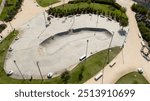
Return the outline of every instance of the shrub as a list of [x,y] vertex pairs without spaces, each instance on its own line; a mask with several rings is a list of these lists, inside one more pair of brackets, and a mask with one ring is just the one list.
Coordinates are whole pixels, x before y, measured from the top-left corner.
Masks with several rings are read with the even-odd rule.
[[[16,0],[16,3],[14,4],[10,3],[7,1],[6,0],[5,7],[7,7],[6,12],[7,16],[5,16],[2,20],[6,21],[7,22],[11,21],[18,12],[18,9],[20,9],[21,5],[23,1],[24,0]],[[11,9],[8,9],[9,8]],[[3,12],[2,11],[2,13],[3,13]]]
[[141,5],[137,4],[133,4],[131,8],[134,12],[141,13],[139,14],[146,15],[148,13],[148,9],[145,7]]
[[150,46],[150,29],[147,27],[146,26],[143,22],[138,22],[138,26],[143,38],[143,39],[147,41],[149,46]]
[[[122,13],[126,11],[125,10],[124,8],[121,8],[122,10],[121,14],[113,12],[111,12],[115,10],[106,11],[101,9],[98,9],[92,6],[85,7],[83,6],[77,6],[74,4],[71,5],[74,6],[75,7],[70,8],[63,6],[65,7],[59,8],[61,7],[55,8],[51,8],[48,10],[48,14],[50,14],[56,17],[60,17],[72,15],[79,14],[90,14],[88,13],[97,14],[102,14],[102,15],[110,17],[118,22],[120,22],[121,26],[124,27],[128,25],[128,20],[126,16],[123,16],[124,13]],[[112,6],[111,8],[111,6],[108,8],[112,9],[112,8],[116,10],[115,7]],[[78,1],[71,1],[75,3],[78,2],[80,1]],[[72,4],[68,4],[70,5]]]
[[8,26],[6,24],[0,24],[0,33]]

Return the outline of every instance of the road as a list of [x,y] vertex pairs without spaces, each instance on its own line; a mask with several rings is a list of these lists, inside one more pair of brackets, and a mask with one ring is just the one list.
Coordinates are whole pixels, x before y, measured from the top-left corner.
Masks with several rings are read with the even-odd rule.
[[[133,71],[137,71],[138,68],[142,67],[144,69],[144,73],[143,74],[146,79],[150,82],[150,64],[146,59],[145,60],[141,54],[140,50],[142,47],[141,43],[142,39],[138,37],[139,30],[137,24],[135,17],[135,13],[131,10],[131,6],[134,2],[131,0],[117,0],[118,3],[127,9],[127,11],[126,13],[129,19],[129,32],[127,37],[126,42],[123,49],[118,55],[115,59],[116,63],[111,69],[109,66],[109,64],[104,68],[103,81],[101,77],[97,82],[96,80],[95,82],[94,77],[87,81],[86,83],[97,83],[112,84],[116,82],[119,78],[128,73]],[[102,71],[99,72],[103,72],[103,69]]]

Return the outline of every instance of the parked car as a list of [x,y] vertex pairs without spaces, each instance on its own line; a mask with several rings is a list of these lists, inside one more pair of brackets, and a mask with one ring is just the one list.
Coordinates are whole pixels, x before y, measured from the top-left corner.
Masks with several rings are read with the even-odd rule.
[[47,74],[47,78],[50,78],[48,79],[52,78],[53,74],[52,72],[51,72]]
[[113,67],[116,63],[116,61],[114,60],[110,62],[112,63],[109,64],[110,67]]
[[144,71],[143,68],[138,68],[138,71],[141,75]]
[[10,76],[14,73],[13,70],[9,70],[7,73],[8,76]]
[[96,75],[94,79],[96,80],[94,81],[96,81],[102,77],[103,75],[103,73],[101,71],[100,73]]
[[86,59],[86,55],[85,54],[78,59],[81,61],[83,60]]

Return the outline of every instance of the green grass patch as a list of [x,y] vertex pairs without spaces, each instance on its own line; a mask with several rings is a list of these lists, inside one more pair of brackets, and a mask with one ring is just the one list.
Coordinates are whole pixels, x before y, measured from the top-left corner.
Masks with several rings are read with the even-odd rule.
[[116,83],[117,84],[149,84],[149,82],[145,79],[143,75],[137,72],[133,72],[129,73],[120,78]]
[[46,7],[55,3],[60,2],[60,0],[36,0],[39,5],[43,7]]
[[10,33],[9,36],[4,39],[0,44],[0,83],[15,83],[16,80],[13,79],[8,77],[5,72],[3,66],[4,68],[4,63],[7,52],[8,49],[10,45],[16,36],[17,36],[18,32],[19,31],[14,31]]
[[[104,65],[106,66],[106,64],[104,64],[105,59],[107,55],[108,50],[107,49],[102,51],[101,51],[91,56],[77,65],[73,70],[69,72],[69,79],[67,81],[68,84],[80,84],[85,82],[92,77],[101,70],[102,70]],[[59,84],[63,84],[64,82],[61,77],[62,76],[58,76],[58,77],[53,78],[49,80],[44,80],[43,84],[44,83],[50,83]],[[109,55],[110,61],[120,52],[120,49],[121,51],[120,47],[114,47],[110,53],[110,57]]]
[[20,8],[23,1],[24,0],[6,0],[5,7],[4,7],[2,12],[0,16],[0,20],[8,22],[9,21],[11,21],[18,12],[19,7]]
[[0,0],[0,6],[2,2],[2,1],[3,0]]
[[[91,56],[77,65],[73,70],[69,72],[69,80],[68,78],[67,83],[75,84],[79,83],[83,83],[92,77],[101,70],[103,69],[103,67],[107,52],[108,52],[107,48],[106,50],[101,51]],[[7,52],[8,49],[10,45],[14,39],[18,34],[18,31],[12,31],[0,44],[0,84],[19,84],[23,83],[28,84],[37,84],[41,83],[52,84],[60,84],[64,83],[64,82],[61,77],[61,76],[56,77],[51,79],[47,79],[42,82],[40,79],[36,80],[34,79],[30,81],[31,80],[24,80],[26,81],[11,78],[8,76],[6,74],[4,70],[4,63]],[[110,60],[111,60],[120,52],[120,48],[118,47],[114,47],[110,53]]]
[[118,21],[116,22],[120,22],[120,25],[124,27],[128,25],[128,18],[125,13],[125,9],[121,8],[119,9],[118,10],[115,6],[106,4],[94,3],[80,2],[82,3],[71,3],[65,4],[54,8],[50,8],[48,11],[48,14],[51,15],[55,16],[56,17],[60,17],[72,15],[81,14],[88,14],[90,13],[99,15],[103,15],[108,17],[112,19]]
[[99,10],[104,11],[107,16],[107,13],[113,13],[117,15],[121,15],[126,18],[127,18],[126,14],[117,9],[111,5],[103,4],[93,3],[87,4],[89,3],[78,3],[76,4],[65,4],[63,7],[63,5],[56,7],[56,9],[60,9],[66,11],[69,9],[82,9],[90,7],[93,8],[93,9],[98,11]]

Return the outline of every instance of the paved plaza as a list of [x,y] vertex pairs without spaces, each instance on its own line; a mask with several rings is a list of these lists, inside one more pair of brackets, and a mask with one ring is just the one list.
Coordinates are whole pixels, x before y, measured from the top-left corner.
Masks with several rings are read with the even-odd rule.
[[[43,76],[44,76],[45,79],[47,75],[50,71],[51,72],[57,75],[58,74],[62,73],[65,69],[69,69],[70,70],[74,67],[80,62],[79,59],[82,55],[87,54],[87,57],[97,52],[108,48],[109,46],[110,41],[113,35],[113,40],[111,46],[111,47],[118,46],[122,46],[126,37],[121,32],[121,28],[118,22],[108,20],[108,18],[104,17],[105,18],[95,15],[91,15],[87,14],[75,16],[59,18],[52,18],[51,21],[47,21],[46,18],[48,16],[46,13],[42,13],[37,16],[23,25],[18,28],[20,32],[19,37],[18,35],[19,40],[14,40],[10,47],[14,50],[10,52],[9,52],[6,58],[5,67],[5,71],[13,70],[14,71],[13,78],[21,78],[20,74],[16,67],[17,66],[19,67],[22,73],[25,77],[26,78],[30,78],[31,76],[34,78],[41,78],[39,73],[38,66],[39,66]],[[128,28],[124,28],[124,29],[127,35],[128,32]],[[95,28],[99,30],[90,30],[88,29],[93,29]],[[73,31],[80,29],[80,31],[76,32]],[[49,24],[48,28],[45,24]],[[15,60],[17,65],[15,65],[14,60]],[[63,33],[67,33],[64,36]],[[87,42],[88,39],[88,44]]]

